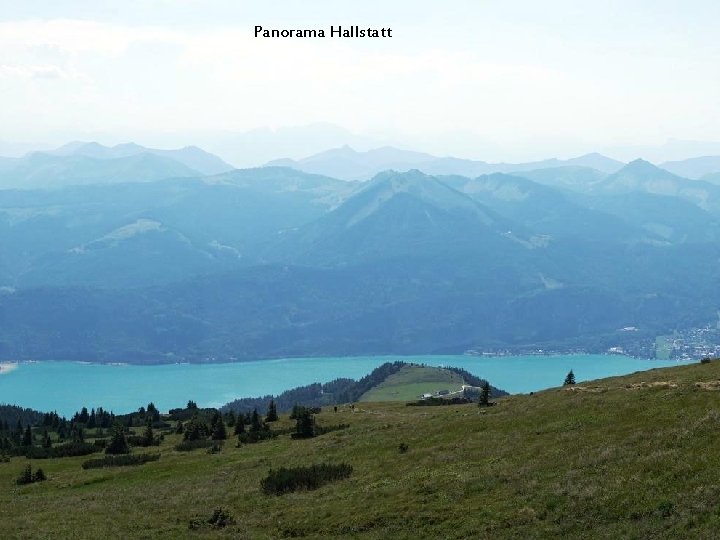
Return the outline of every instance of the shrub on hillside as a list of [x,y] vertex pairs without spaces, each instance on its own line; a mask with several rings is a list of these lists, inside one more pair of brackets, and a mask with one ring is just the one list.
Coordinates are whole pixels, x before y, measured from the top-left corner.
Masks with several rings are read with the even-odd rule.
[[153,437],[152,440],[149,439],[145,436],[134,435],[130,435],[126,437],[127,442],[130,446],[137,447],[160,446],[160,441],[159,437]]
[[176,451],[184,452],[193,450],[211,448],[216,442],[211,440],[205,439],[201,439],[199,440],[189,440],[183,441],[174,447]]
[[86,461],[82,464],[82,469],[87,469],[122,466],[134,466],[141,465],[148,462],[156,461],[160,459],[160,453],[154,454],[139,454],[131,455],[127,454],[123,455],[107,455],[103,458],[93,459]]
[[29,463],[25,468],[21,474],[16,480],[16,485],[24,485],[33,483],[38,482],[45,481],[47,478],[44,472],[41,468],[38,468],[34,474],[32,471],[31,466]]
[[242,444],[252,444],[271,439],[277,437],[279,433],[269,430],[261,430],[259,431],[250,431],[242,433],[238,435],[238,442]]
[[319,464],[306,467],[282,468],[269,471],[268,476],[261,481],[261,488],[267,495],[280,495],[300,490],[314,490],[330,482],[347,478],[352,474],[353,469],[351,465],[343,464]]
[[71,457],[89,455],[101,450],[96,445],[84,442],[79,442],[75,441],[47,448],[41,447],[31,447],[27,448],[24,454],[28,459],[45,459]]
[[105,449],[105,454],[128,454],[130,451],[125,434],[125,430],[123,426],[118,423],[116,423],[113,428],[112,436]]

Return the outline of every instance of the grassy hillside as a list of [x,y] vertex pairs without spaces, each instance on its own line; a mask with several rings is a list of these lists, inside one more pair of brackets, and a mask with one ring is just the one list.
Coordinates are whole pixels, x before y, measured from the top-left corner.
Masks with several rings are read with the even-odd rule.
[[381,383],[361,396],[360,402],[401,401],[416,400],[425,393],[435,393],[442,390],[453,392],[461,391],[464,380],[457,374],[449,370],[425,366],[407,365],[398,372],[390,376]]
[[[96,538],[100,537],[149,538],[205,537],[220,538],[471,538],[712,538],[720,525],[720,361],[640,373],[498,400],[497,406],[406,407],[403,403],[368,403],[325,410],[316,418],[320,425],[348,423],[351,427],[306,440],[292,440],[287,436],[235,449],[232,438],[218,455],[201,450],[180,454],[171,448],[180,436],[168,435],[160,448],[161,460],[141,466],[110,469],[82,470],[82,457],[33,462],[44,469],[50,480],[20,488],[13,483],[28,461],[22,457],[0,464],[0,538]],[[355,469],[350,477],[318,489],[279,496],[263,495],[259,483],[271,468],[319,463],[348,463]],[[204,520],[219,506],[226,508],[237,522],[225,528],[188,530],[190,520],[200,515]],[[273,429],[293,426],[285,415]],[[406,454],[397,450],[400,442],[409,445]]]

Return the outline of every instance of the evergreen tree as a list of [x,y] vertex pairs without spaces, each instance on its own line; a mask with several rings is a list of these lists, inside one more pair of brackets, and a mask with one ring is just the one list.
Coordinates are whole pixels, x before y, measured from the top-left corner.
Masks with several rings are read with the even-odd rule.
[[150,402],[147,407],[147,413],[150,417],[153,422],[158,422],[160,419],[160,415],[159,411],[152,401]]
[[45,428],[42,445],[43,448],[51,448],[52,446],[52,442],[48,432]]
[[575,376],[572,370],[570,370],[568,374],[566,376],[563,384],[566,385],[572,385],[576,384],[576,381]]
[[226,416],[226,423],[228,427],[232,427],[235,425],[236,417],[234,411],[231,410]]
[[251,417],[250,424],[250,431],[252,432],[256,432],[260,431],[263,427],[260,421],[260,419],[257,410],[258,409],[254,409]]
[[307,409],[302,409],[298,414],[296,420],[296,432],[295,436],[298,438],[310,438],[315,436],[315,422],[314,415]]
[[18,446],[22,444],[23,434],[24,431],[21,423],[19,419],[18,419],[15,430],[14,430],[12,438],[14,442]]
[[271,399],[267,412],[265,421],[268,422],[273,422],[278,420],[278,417],[276,405],[273,399]]
[[478,404],[480,406],[488,406],[490,402],[490,386],[488,381],[484,381],[482,385],[479,399]]
[[243,433],[245,433],[245,418],[243,414],[239,414],[237,418],[234,427],[234,433],[235,435],[239,435]]
[[111,439],[106,448],[105,452],[108,454],[128,454],[130,450],[126,439],[124,426],[118,423],[113,426],[113,431]]
[[33,441],[32,436],[32,434],[30,426],[28,425],[24,432],[21,442],[22,446],[27,447],[32,446]]
[[213,427],[211,438],[214,440],[223,440],[227,439],[227,434],[225,426],[222,417],[218,415],[218,419],[215,423]]
[[206,438],[208,434],[208,429],[206,425],[199,418],[196,413],[187,423],[185,426],[184,436],[184,440],[198,440]]
[[148,418],[147,420],[145,429],[143,435],[143,446],[151,446],[155,443],[155,438],[153,430],[153,423],[151,418]]
[[84,442],[84,431],[81,427],[77,426],[73,426],[71,429],[71,436],[73,441],[80,442]]
[[33,476],[31,466],[30,464],[27,464],[21,475],[17,478],[16,483],[19,485],[29,484],[33,482]]

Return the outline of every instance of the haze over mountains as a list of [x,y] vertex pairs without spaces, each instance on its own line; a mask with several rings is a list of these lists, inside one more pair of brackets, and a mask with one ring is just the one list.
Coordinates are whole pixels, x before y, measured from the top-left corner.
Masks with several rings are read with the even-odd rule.
[[[307,161],[322,170],[345,171],[344,179],[279,166],[234,170],[196,148],[159,152],[132,145],[112,147],[75,143],[49,153],[29,155],[0,172],[2,180],[25,188],[0,190],[0,359],[57,358],[108,361],[200,361],[294,355],[406,354],[528,348],[580,348],[601,352],[612,346],[654,341],[655,335],[715,322],[720,300],[718,259],[720,252],[720,186],[707,181],[685,178],[639,159],[623,166],[596,154],[566,161],[550,160],[521,165],[492,165],[454,159],[445,174],[429,174],[448,165],[448,159],[384,149],[364,154],[341,148]],[[402,170],[402,160],[419,166],[403,173],[385,169],[366,182],[351,181],[390,161]],[[465,176],[450,172],[463,167],[493,171]]]
[[418,169],[428,174],[454,174],[466,176],[475,176],[496,172],[507,172],[551,168],[566,166],[581,166],[590,167],[608,173],[617,171],[624,164],[598,154],[590,154],[567,160],[550,159],[541,161],[518,164],[493,163],[448,157],[438,157],[423,153],[397,149],[392,147],[384,147],[364,152],[358,152],[347,146],[316,154],[300,160],[281,159],[272,161],[266,164],[272,166],[288,166],[302,171],[326,175],[348,180],[362,180],[367,179],[384,170],[406,171],[412,169]]
[[219,158],[196,147],[188,147],[176,150],[162,150],[147,148],[131,143],[108,147],[95,143],[73,142],[49,152],[33,152],[21,158],[0,158],[0,188],[9,189],[45,188],[84,184],[134,182],[145,182],[174,177],[193,177],[220,173],[233,168]]

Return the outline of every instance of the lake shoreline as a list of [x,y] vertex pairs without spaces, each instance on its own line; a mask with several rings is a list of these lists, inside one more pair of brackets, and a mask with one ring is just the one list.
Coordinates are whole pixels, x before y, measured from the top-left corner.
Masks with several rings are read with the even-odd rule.
[[0,375],[3,375],[11,372],[17,369],[19,363],[15,362],[0,362]]
[[161,411],[179,407],[192,400],[204,407],[219,407],[238,398],[277,395],[287,390],[316,383],[326,383],[339,378],[360,379],[384,363],[398,361],[436,367],[457,366],[512,394],[527,393],[561,385],[568,372],[572,369],[579,382],[650,369],[679,365],[684,362],[640,359],[610,354],[598,355],[574,355],[479,356],[459,355],[379,356],[351,357],[307,357],[229,362],[145,365],[141,364],[120,365],[116,362],[101,364],[62,360],[36,361],[13,361],[17,369],[8,377],[0,376],[0,395],[3,401],[38,410],[57,410],[58,414],[70,415],[84,407],[101,407],[119,414],[131,411],[152,401]]
[[297,360],[314,359],[349,359],[373,357],[393,359],[404,361],[403,359],[441,356],[486,359],[493,359],[525,357],[551,357],[583,355],[630,358],[635,360],[665,362],[670,361],[685,362],[700,361],[693,359],[668,359],[650,358],[639,356],[606,352],[554,352],[533,352],[513,354],[440,354],[428,353],[406,354],[365,354],[313,356],[296,355],[233,359],[194,360],[172,361],[143,361],[137,362],[130,360],[123,361],[113,360],[109,361],[95,360],[53,359],[30,359],[10,361],[0,360],[0,365],[10,365],[13,370],[19,364],[53,362],[73,363],[85,365],[128,367],[190,365],[218,365]]

